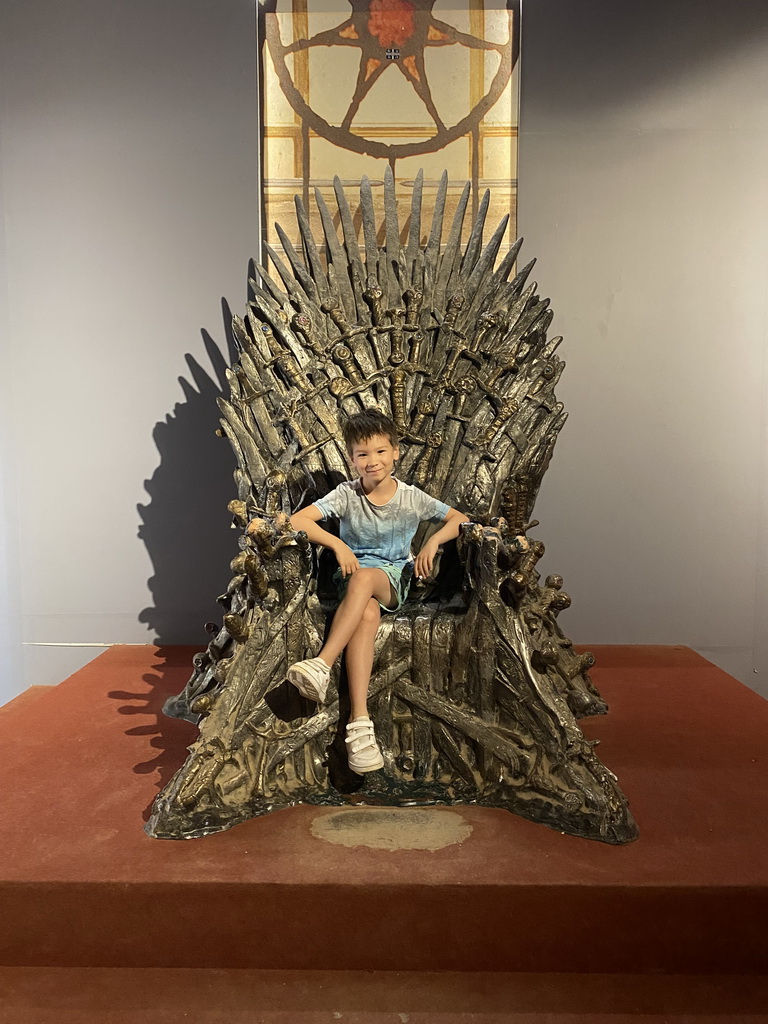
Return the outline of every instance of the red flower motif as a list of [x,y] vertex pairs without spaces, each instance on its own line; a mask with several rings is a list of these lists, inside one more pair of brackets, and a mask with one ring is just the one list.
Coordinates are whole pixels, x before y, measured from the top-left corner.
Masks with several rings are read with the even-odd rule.
[[377,39],[382,47],[403,46],[405,42],[413,36],[415,30],[414,17],[415,6],[407,0],[371,0],[368,26],[370,34]]

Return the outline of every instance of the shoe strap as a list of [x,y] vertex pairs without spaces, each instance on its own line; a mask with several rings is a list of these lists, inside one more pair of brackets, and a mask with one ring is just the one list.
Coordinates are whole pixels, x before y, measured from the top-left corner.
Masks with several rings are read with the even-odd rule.
[[358,753],[364,750],[377,748],[373,722],[369,719],[363,719],[348,723],[346,730],[346,743],[351,753]]
[[364,733],[369,732],[372,736],[374,733],[374,723],[369,719],[363,719],[350,722],[347,724],[346,729],[347,733]]
[[372,742],[352,743],[352,742],[348,744],[348,749],[349,753],[354,755],[368,751],[372,752],[378,750],[376,743],[371,741]]

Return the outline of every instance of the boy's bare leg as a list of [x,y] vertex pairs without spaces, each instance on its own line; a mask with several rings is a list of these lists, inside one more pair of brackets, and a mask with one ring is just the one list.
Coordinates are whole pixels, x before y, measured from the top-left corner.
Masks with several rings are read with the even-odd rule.
[[351,705],[350,720],[368,715],[367,701],[370,678],[374,657],[374,648],[376,635],[381,617],[381,612],[378,599],[371,597],[364,609],[360,623],[347,644],[345,655]]
[[318,655],[325,663],[332,666],[336,659],[347,645],[360,624],[365,610],[371,598],[388,606],[393,601],[392,588],[389,578],[383,570],[376,568],[363,568],[353,573],[348,584],[346,593],[334,616],[330,632],[323,647]]

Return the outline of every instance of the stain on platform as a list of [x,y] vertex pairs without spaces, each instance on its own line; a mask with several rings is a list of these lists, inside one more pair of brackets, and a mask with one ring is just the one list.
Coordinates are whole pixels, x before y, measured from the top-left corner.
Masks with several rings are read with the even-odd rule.
[[311,832],[316,838],[332,843],[349,847],[361,846],[392,851],[405,850],[419,850],[434,851],[465,841],[473,831],[472,826],[456,811],[436,809],[372,808],[361,807],[318,816],[312,821]]

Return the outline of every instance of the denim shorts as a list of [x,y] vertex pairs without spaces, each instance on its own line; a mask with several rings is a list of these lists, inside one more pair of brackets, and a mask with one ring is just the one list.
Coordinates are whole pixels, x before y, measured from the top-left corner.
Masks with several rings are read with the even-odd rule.
[[[413,573],[413,564],[409,562],[403,569],[391,562],[383,562],[375,566],[362,566],[362,568],[378,568],[385,572],[389,579],[394,593],[396,604],[392,607],[388,607],[380,602],[379,603],[383,611],[392,613],[400,609],[407,596]],[[344,598],[349,577],[343,578],[341,574],[341,569],[337,568],[333,576],[339,602]]]

